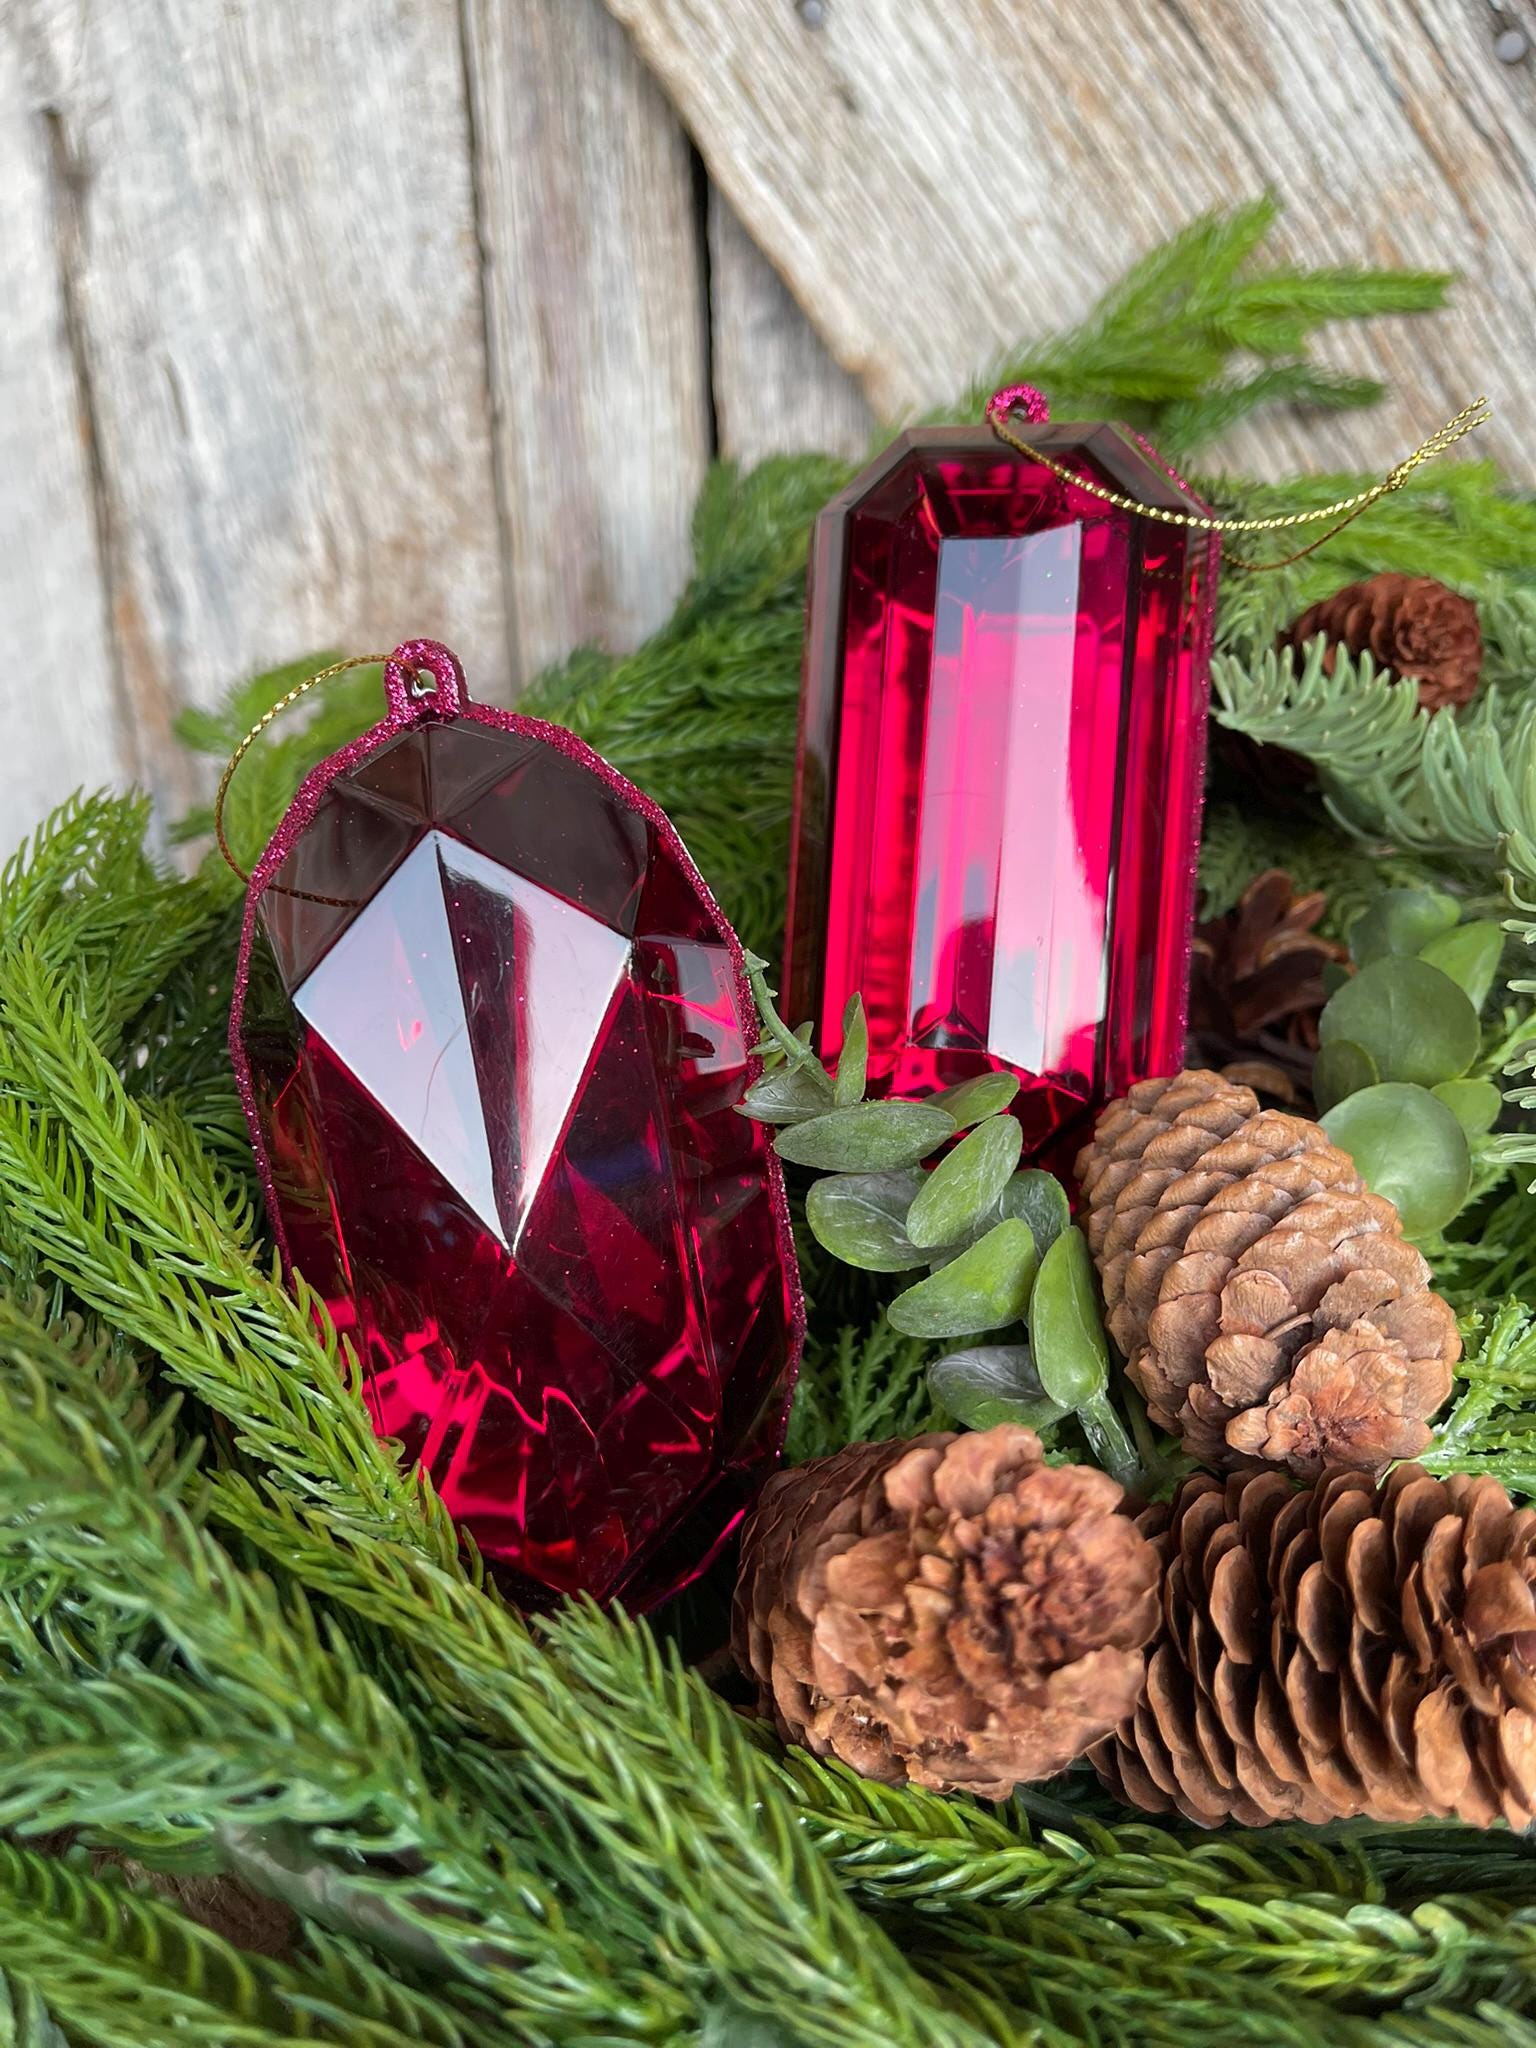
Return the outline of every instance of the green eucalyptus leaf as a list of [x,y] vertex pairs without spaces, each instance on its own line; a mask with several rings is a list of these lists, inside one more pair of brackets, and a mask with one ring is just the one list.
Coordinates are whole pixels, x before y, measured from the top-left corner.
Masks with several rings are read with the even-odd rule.
[[1426,1088],[1407,1083],[1385,1082],[1351,1095],[1323,1116],[1322,1125],[1336,1144],[1349,1153],[1369,1188],[1396,1203],[1407,1235],[1420,1238],[1442,1229],[1466,1202],[1470,1184],[1471,1160],[1466,1133],[1450,1106]]
[[1330,997],[1351,978],[1351,971],[1348,965],[1336,960],[1330,960],[1323,963],[1319,977],[1326,997]]
[[863,1099],[866,1084],[869,1041],[867,1020],[861,996],[856,992],[849,1000],[843,1018],[842,1047],[837,1060],[834,1087],[834,1102],[840,1107],[856,1104]]
[[880,1173],[830,1174],[814,1182],[806,1194],[806,1218],[813,1235],[826,1250],[845,1263],[867,1271],[890,1272],[908,1270],[926,1264],[926,1254],[912,1243],[905,1228],[906,1214],[925,1183],[925,1176],[911,1168]]
[[1375,1061],[1365,1048],[1352,1040],[1340,1038],[1320,1046],[1315,1057],[1312,1076],[1312,1093],[1319,1112],[1325,1111],[1349,1095],[1378,1081],[1381,1077]]
[[1407,887],[1387,890],[1349,927],[1348,942],[1351,955],[1361,967],[1388,956],[1412,956],[1418,954],[1425,943],[1456,924],[1461,911],[1456,899],[1444,892],[1425,888]]
[[1318,1024],[1323,1045],[1346,1039],[1366,1049],[1386,1082],[1413,1082],[1425,1087],[1463,1074],[1476,1056],[1482,1041],[1477,1013],[1465,991],[1439,969],[1420,959],[1389,956],[1363,968],[1328,1001]]
[[969,1429],[987,1429],[1006,1421],[1040,1430],[1061,1419],[1067,1411],[1043,1393],[1027,1342],[967,1348],[939,1358],[928,1369],[929,1385],[936,1400],[946,1412]]
[[924,1098],[932,1106],[944,1109],[954,1120],[957,1129],[965,1129],[1007,1109],[1020,1088],[1018,1077],[1012,1073],[997,1072],[980,1075]]
[[954,1126],[947,1114],[921,1103],[887,1099],[833,1109],[815,1119],[781,1130],[774,1142],[780,1157],[792,1163],[831,1172],[885,1171],[915,1165],[953,1135]]
[[1493,1127],[1503,1107],[1503,1095],[1491,1080],[1463,1078],[1437,1084],[1431,1092],[1451,1110],[1470,1139],[1486,1135]]
[[996,1205],[1016,1166],[1022,1149],[1022,1128],[1014,1117],[1003,1113],[980,1122],[928,1175],[905,1222],[912,1244],[928,1249],[951,1244],[966,1236]]
[[1464,991],[1476,1010],[1481,1011],[1490,992],[1502,958],[1505,941],[1504,929],[1496,920],[1474,920],[1438,935],[1421,948],[1418,957],[1442,971]]
[[1038,1168],[1027,1168],[1015,1173],[1003,1189],[999,1205],[1002,1216],[1022,1219],[1030,1225],[1038,1256],[1043,1260],[1070,1222],[1070,1202],[1061,1181],[1053,1174]]
[[738,1108],[742,1115],[765,1124],[788,1125],[806,1122],[825,1113],[833,1104],[833,1086],[824,1069],[818,1063],[797,1067],[781,1065],[763,1074],[752,1084]]
[[1054,1243],[1042,1262],[1030,1306],[1030,1335],[1036,1370],[1046,1396],[1074,1410],[1105,1391],[1110,1363],[1096,1279],[1086,1239],[1080,1229],[1070,1226]]
[[953,1260],[999,1222],[1014,1217],[1029,1223],[1039,1258],[1043,1256],[1070,1221],[1070,1205],[1064,1188],[1055,1176],[1036,1168],[1018,1170],[1007,1182],[997,1202],[971,1228],[967,1235],[956,1243],[930,1253],[928,1261],[935,1271]]
[[891,1324],[905,1335],[934,1338],[961,1337],[1004,1327],[1020,1318],[1027,1305],[1038,1262],[1029,1225],[1011,1218],[999,1224],[937,1272],[898,1295],[887,1310]]

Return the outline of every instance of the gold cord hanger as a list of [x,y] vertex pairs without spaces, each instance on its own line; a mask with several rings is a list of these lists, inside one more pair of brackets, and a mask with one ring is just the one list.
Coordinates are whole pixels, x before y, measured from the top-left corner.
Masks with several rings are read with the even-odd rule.
[[1377,483],[1323,507],[1267,517],[1227,517],[1187,513],[1147,504],[1112,490],[1081,474],[1015,432],[1007,421],[1016,406],[1037,422],[1045,416],[1044,401],[1029,387],[1010,387],[995,394],[986,407],[986,418],[996,438],[1074,487],[1117,509],[1131,511],[1159,523],[1218,533],[1282,531],[1321,521],[1334,521],[1328,529],[1288,556],[1264,563],[1229,555],[1231,566],[1257,571],[1283,568],[1322,546],[1377,501],[1403,487],[1414,470],[1441,455],[1492,417],[1487,398],[1479,397],[1443,425]]
[[214,832],[222,857],[242,884],[249,884],[250,877],[237,860],[227,839],[224,823],[224,812],[227,795],[235,774],[248,751],[272,723],[314,687],[346,671],[367,666],[385,666],[391,657],[371,654],[349,657],[311,675],[291,689],[269,707],[237,745],[223,772],[214,798],[213,811]]

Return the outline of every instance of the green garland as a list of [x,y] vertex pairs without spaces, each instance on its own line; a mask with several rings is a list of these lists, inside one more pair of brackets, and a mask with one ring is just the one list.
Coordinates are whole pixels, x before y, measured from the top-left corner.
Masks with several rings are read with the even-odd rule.
[[[576,1604],[536,1629],[509,1612],[462,1553],[438,1503],[373,1437],[335,1344],[281,1283],[263,1235],[223,1041],[239,894],[219,863],[179,880],[150,861],[137,799],[71,802],[0,872],[0,1865],[0,2044],[220,2044],[700,2043],[702,2048],[1013,2043],[1536,2044],[1536,1858],[1509,1835],[1361,1827],[1213,1837],[1127,1819],[1076,1778],[1000,1810],[867,1784],[779,1745],[714,1694],[677,1651],[686,1615],[647,1627]],[[1334,820],[1296,827],[1213,807],[1205,886],[1218,904],[1274,852],[1348,875],[1357,892],[1448,873],[1467,894],[1536,886],[1531,600],[1509,578],[1536,555],[1536,514],[1472,464],[1417,481],[1286,582],[1235,583],[1222,609],[1221,718],[1260,737],[1275,725],[1338,776]],[[581,655],[534,687],[528,707],[568,722],[666,804],[751,945],[772,955],[781,919],[807,526],[845,468],[806,457],[713,475],[697,513],[695,578],[669,625],[632,656]],[[999,369],[1046,384],[1061,410],[1132,417],[1180,455],[1271,398],[1360,404],[1375,391],[1316,369],[1308,342],[1329,319],[1433,307],[1445,281],[1397,273],[1265,271],[1255,260],[1271,214],[1265,205],[1197,225],[1146,261],[1084,325]],[[1364,566],[1432,566],[1488,603],[1497,701],[1427,728],[1379,678],[1283,674],[1268,662],[1278,610]],[[1475,1335],[1438,1457],[1532,1489],[1536,1470],[1536,1218],[1507,1157],[1495,1161],[1435,1256]],[[790,1454],[929,1423],[924,1347],[892,1333],[867,1282],[807,1255],[813,1329]],[[250,859],[306,768],[371,717],[379,679],[363,673],[250,759],[229,822]],[[280,1962],[244,1954],[177,1904],[164,1874],[235,1874],[295,1910],[296,1939]],[[183,724],[184,738],[220,759],[297,672],[279,673]],[[1334,685],[1372,719],[1372,754],[1341,753]],[[1529,1010],[1517,968],[1493,1007],[1508,1051]],[[1224,503],[1269,504],[1268,488],[1218,485]]]

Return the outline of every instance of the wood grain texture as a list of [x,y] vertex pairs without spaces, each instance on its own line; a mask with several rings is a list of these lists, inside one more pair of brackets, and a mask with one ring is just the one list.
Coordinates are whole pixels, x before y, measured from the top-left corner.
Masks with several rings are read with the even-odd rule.
[[[1508,66],[1494,56],[1495,13],[1474,0],[1226,0],[1103,0],[1091,7],[1009,0],[832,0],[818,29],[782,0],[607,0],[671,92],[715,179],[842,363],[885,413],[940,403],[1016,341],[1073,320],[1133,258],[1199,210],[1272,187],[1290,208],[1276,246],[1311,261],[1405,262],[1465,271],[1454,310],[1432,323],[1380,323],[1334,337],[1329,360],[1383,376],[1394,395],[1376,414],[1346,420],[1264,421],[1233,438],[1230,459],[1263,471],[1387,462],[1485,387],[1499,410],[1480,443],[1525,478],[1536,474],[1536,264],[1536,63]],[[1513,14],[1530,26],[1528,0],[1514,0]]]
[[834,361],[790,293],[718,191],[711,186],[708,222],[713,390],[720,454],[749,463],[777,453],[819,449],[857,457],[868,446],[875,430],[874,417],[856,382]]
[[67,267],[60,260],[73,235],[68,173],[32,62],[17,38],[0,35],[0,246],[6,266],[6,315],[0,322],[0,604],[9,652],[3,701],[6,771],[0,779],[0,846],[6,851],[76,785],[98,786],[119,780],[135,764],[120,725],[93,517],[89,407],[75,359]]
[[691,507],[711,452],[703,267],[692,155],[676,116],[598,0],[467,0],[466,43],[472,85],[501,479],[522,676],[582,642],[629,646],[669,615],[688,571]]
[[317,645],[364,649],[419,632],[451,639],[478,674],[503,675],[509,636],[501,569],[466,106],[455,0],[315,9],[304,0],[131,0],[107,8],[87,0],[10,0],[0,32],[26,44],[61,148],[74,169],[78,232],[59,252],[78,313],[79,350],[91,388],[115,654],[153,786],[170,806],[186,797],[190,770],[168,734],[178,704],[216,697],[233,679]]

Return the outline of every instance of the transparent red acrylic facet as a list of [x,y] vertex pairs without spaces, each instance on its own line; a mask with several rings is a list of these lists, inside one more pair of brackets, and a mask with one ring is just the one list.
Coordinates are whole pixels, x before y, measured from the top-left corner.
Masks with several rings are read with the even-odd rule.
[[466,719],[407,730],[337,778],[261,896],[240,1028],[286,1253],[357,1349],[377,1427],[425,1465],[449,1509],[520,1593],[587,1591],[644,1606],[694,1576],[730,1532],[775,1452],[793,1359],[796,1310],[763,1132],[734,1111],[746,1084],[748,1038],[733,961],[715,915],[672,843],[589,769],[537,740]]
[[[918,1094],[997,1067],[1023,1080],[1017,1106],[1032,1151],[1049,1149],[1137,1077],[1181,1065],[1208,685],[1208,631],[1215,567],[1213,538],[1119,510],[1000,445],[987,429],[908,433],[827,508],[813,551],[786,987],[791,1014],[816,1020],[819,1040],[835,1058],[847,999],[861,992],[870,1019],[872,1083],[897,1094]],[[1144,503],[1202,509],[1117,429],[1061,427],[1036,430],[1035,442],[1101,484]]]

